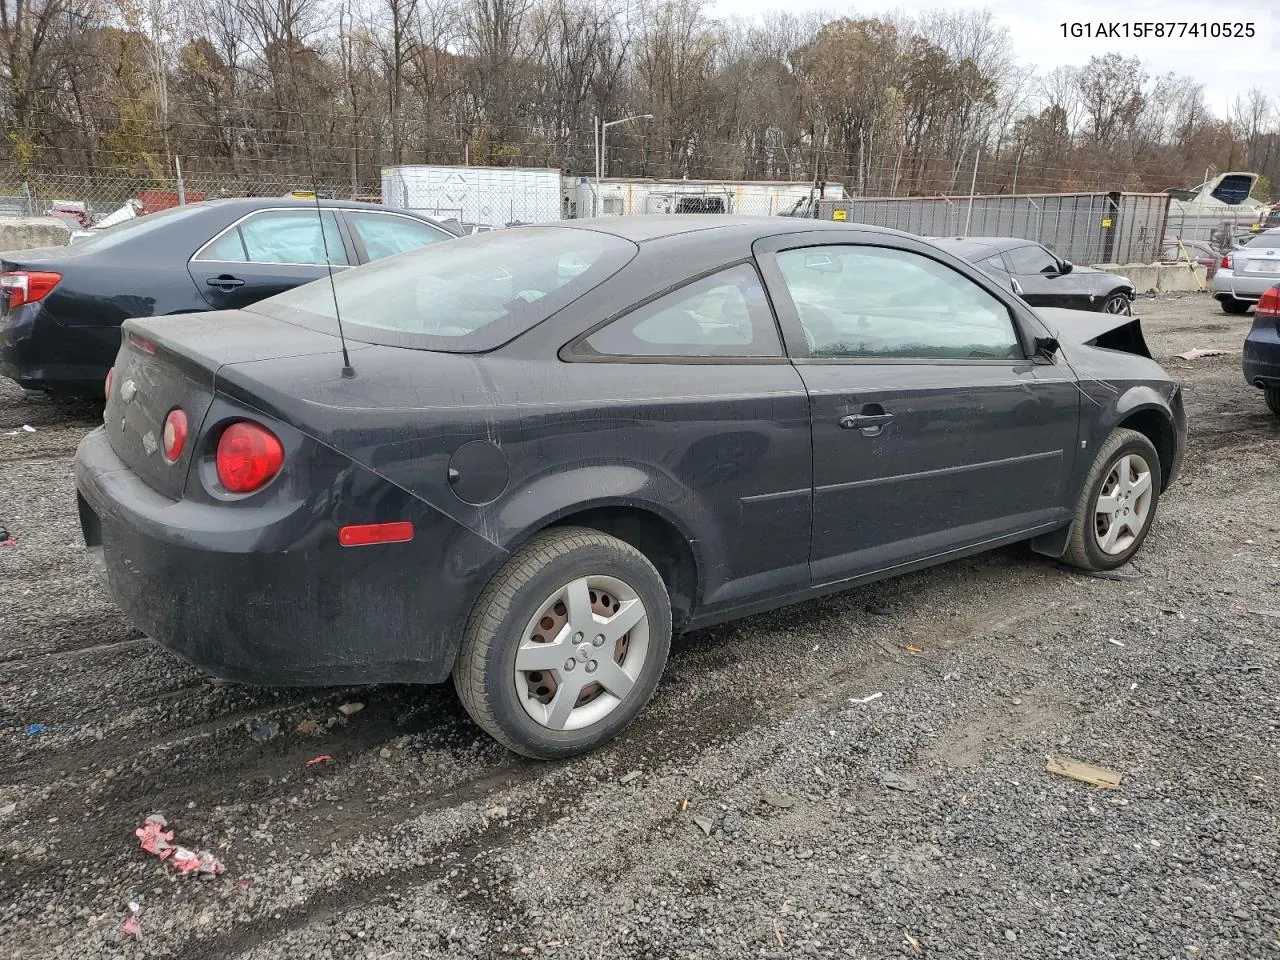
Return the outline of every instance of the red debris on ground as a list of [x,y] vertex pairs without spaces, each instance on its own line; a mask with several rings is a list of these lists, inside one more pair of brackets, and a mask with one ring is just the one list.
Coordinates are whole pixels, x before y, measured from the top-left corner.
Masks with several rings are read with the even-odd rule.
[[331,755],[320,755],[305,762],[307,767],[312,767],[321,764],[333,761]]
[[214,876],[225,873],[225,866],[208,851],[193,851],[173,844],[174,834],[173,830],[164,830],[168,823],[162,815],[152,814],[146,818],[143,826],[135,831],[135,835],[141,839],[141,848],[163,860],[173,855],[173,866],[182,873],[195,873]]
[[173,864],[176,869],[184,873],[197,873],[217,876],[225,872],[225,867],[209,851],[192,851],[182,847],[177,847],[174,857]]
[[141,933],[140,923],[135,917],[131,916],[123,923],[123,931],[126,935],[130,935],[140,939]]
[[141,839],[141,849],[157,856],[162,860],[170,856],[176,848],[171,844],[175,833],[163,829],[167,824],[165,818],[156,814],[147,817],[143,826],[135,831],[135,835]]

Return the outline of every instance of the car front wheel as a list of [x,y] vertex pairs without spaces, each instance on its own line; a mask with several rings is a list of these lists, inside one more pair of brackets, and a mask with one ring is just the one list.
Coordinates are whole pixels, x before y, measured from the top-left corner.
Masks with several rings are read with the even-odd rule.
[[1127,316],[1132,315],[1132,302],[1128,296],[1119,292],[1110,295],[1104,302],[1101,308],[1102,312],[1110,314]]
[[1161,467],[1157,451],[1147,437],[1135,431],[1121,428],[1114,431],[1103,444],[1086,479],[1078,501],[1065,561],[1083,569],[1094,571],[1114,569],[1129,561],[1144,542],[1156,513],[1162,482]]
[[671,637],[670,603],[662,578],[643,554],[621,540],[587,528],[564,527],[542,532],[508,560],[485,589],[472,612],[453,673],[454,684],[465,709],[480,727],[512,751],[534,758],[555,759],[589,751],[613,738],[635,718],[653,694],[666,663]]
[[1225,297],[1220,302],[1225,313],[1232,315],[1244,315],[1248,310],[1251,302],[1231,297]]

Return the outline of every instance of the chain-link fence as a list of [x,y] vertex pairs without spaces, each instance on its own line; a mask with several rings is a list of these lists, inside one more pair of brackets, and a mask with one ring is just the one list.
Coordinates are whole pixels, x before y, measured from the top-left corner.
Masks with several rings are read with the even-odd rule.
[[[494,226],[600,216],[683,213],[716,213],[768,216],[796,213],[816,192],[807,182],[681,180],[569,177],[556,168],[409,165],[383,168],[380,181],[323,179],[313,183],[307,174],[213,174],[170,178],[115,173],[22,175],[0,171],[0,216],[77,215],[87,224],[100,221],[133,200],[141,215],[186,202],[229,196],[279,196],[316,189],[324,197],[381,202],[444,219]],[[844,196],[840,184],[823,185],[820,192],[829,198]]]
[[139,213],[148,213],[181,203],[221,197],[250,196],[283,196],[295,191],[319,190],[321,196],[345,199],[379,200],[380,184],[376,182],[321,180],[314,183],[304,174],[219,174],[176,177],[158,177],[117,173],[95,174],[24,174],[0,171],[0,216],[39,216],[58,210],[83,209],[91,223],[98,221],[132,200],[142,204]]

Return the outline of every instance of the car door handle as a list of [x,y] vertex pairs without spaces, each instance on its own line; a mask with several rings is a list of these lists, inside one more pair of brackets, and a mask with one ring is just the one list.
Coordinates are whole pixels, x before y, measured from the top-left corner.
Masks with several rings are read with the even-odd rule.
[[894,419],[894,415],[889,413],[881,413],[879,414],[863,414],[843,416],[839,421],[839,426],[844,429],[878,430],[888,424]]
[[210,278],[206,280],[207,285],[226,290],[228,290],[245,285],[245,280],[228,275],[222,275],[222,276]]

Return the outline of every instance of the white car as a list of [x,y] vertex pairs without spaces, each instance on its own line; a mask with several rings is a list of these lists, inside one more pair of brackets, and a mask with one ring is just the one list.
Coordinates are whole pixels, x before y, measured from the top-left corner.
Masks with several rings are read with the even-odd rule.
[[1248,244],[1224,255],[1211,282],[1211,293],[1221,304],[1225,312],[1231,314],[1243,314],[1258,301],[1265,291],[1280,281],[1280,229],[1269,229],[1253,237]]

